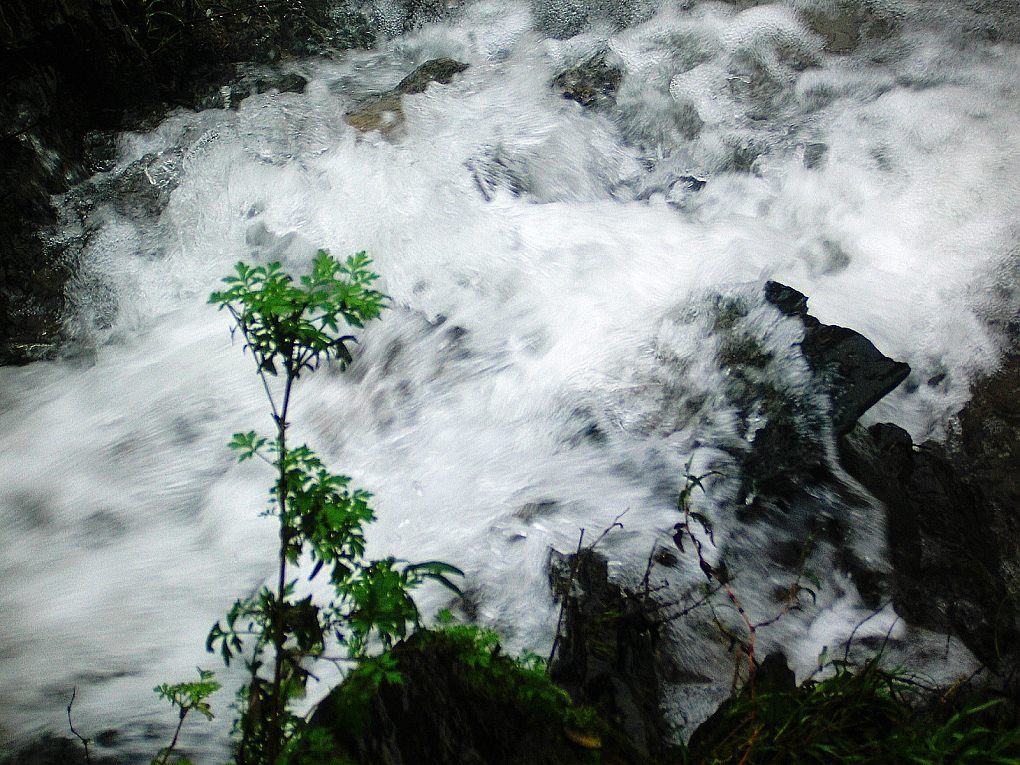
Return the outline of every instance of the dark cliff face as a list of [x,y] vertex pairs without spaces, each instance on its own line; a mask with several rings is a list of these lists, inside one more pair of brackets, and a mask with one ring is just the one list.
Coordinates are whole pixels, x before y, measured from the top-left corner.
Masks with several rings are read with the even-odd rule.
[[162,0],[157,8],[145,0],[5,0],[0,6],[0,257],[0,364],[23,363],[52,354],[60,339],[65,283],[76,266],[67,254],[46,245],[41,235],[57,218],[50,198],[93,172],[113,143],[103,132],[135,128],[161,115],[167,104],[194,107],[205,104],[208,95],[234,76],[234,63],[274,61],[291,54],[305,55],[373,44],[372,18],[330,0],[307,0],[301,3],[268,3],[255,6],[246,0],[222,0],[211,13],[201,0]]
[[0,71],[5,72],[0,93],[0,286],[0,363],[26,361],[46,354],[56,339],[68,268],[57,252],[47,252],[37,232],[54,221],[49,195],[62,192],[78,173],[83,154],[82,138],[87,131],[119,127],[126,111],[152,109],[159,101],[159,91],[149,59],[132,30],[132,20],[109,0],[7,0],[0,8]]

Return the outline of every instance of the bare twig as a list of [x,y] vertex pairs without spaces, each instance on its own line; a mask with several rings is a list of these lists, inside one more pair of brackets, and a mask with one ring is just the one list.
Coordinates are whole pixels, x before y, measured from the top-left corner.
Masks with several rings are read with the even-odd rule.
[[84,747],[86,764],[91,765],[91,761],[89,747],[91,740],[82,736],[75,728],[73,724],[71,714],[74,701],[76,697],[76,685],[72,691],[72,696],[66,708],[69,727],[72,733],[80,740]]
[[[576,550],[573,557],[570,573],[565,591],[561,600],[554,640],[546,665],[546,672],[550,670],[552,662],[563,636],[562,632],[567,602],[575,580],[580,562],[580,555],[583,549],[583,542],[586,530],[581,527]],[[615,528],[625,528],[619,520],[630,510],[627,508],[616,516],[610,525],[605,528],[592,544],[587,547],[587,551],[593,551],[608,535]]]
[[562,595],[554,640],[549,656],[546,663],[546,671],[548,673],[562,637],[562,628],[568,599],[575,580],[585,533],[585,529],[581,527],[577,547],[572,561],[570,573],[565,591]]

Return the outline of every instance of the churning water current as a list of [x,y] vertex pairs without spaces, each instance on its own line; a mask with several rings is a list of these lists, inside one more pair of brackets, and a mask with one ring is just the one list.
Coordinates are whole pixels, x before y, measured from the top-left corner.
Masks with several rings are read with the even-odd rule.
[[[141,758],[173,721],[149,690],[217,662],[202,651],[205,632],[235,598],[257,586],[273,569],[273,522],[261,517],[270,476],[257,465],[236,465],[224,444],[233,431],[272,428],[249,360],[231,340],[226,318],[204,302],[235,261],[278,259],[299,270],[321,246],[339,255],[368,250],[393,307],[363,332],[356,365],[346,373],[323,370],[298,386],[294,432],[374,495],[379,520],[369,531],[372,554],[444,559],[461,567],[480,621],[498,627],[512,647],[549,650],[555,617],[544,570],[549,548],[572,549],[580,527],[598,531],[625,509],[624,526],[603,544],[621,576],[639,576],[654,540],[668,538],[685,464],[739,469],[728,455],[755,432],[726,395],[717,309],[728,300],[742,304],[739,330],[774,355],[767,371],[772,387],[814,402],[795,324],[761,302],[760,286],[773,278],[803,290],[820,320],[852,327],[913,369],[910,380],[867,416],[905,426],[916,439],[942,435],[976,375],[994,365],[1001,342],[996,321],[1015,309],[1020,155],[1019,27],[1010,4],[876,0],[859,17],[837,1],[790,0],[768,4],[666,3],[638,7],[625,27],[597,14],[571,38],[557,25],[575,4],[467,3],[439,22],[366,51],[291,65],[309,80],[305,92],[251,95],[234,108],[174,113],[152,132],[118,136],[116,166],[66,196],[62,237],[80,257],[68,319],[78,351],[65,359],[0,370],[0,710],[4,737],[61,727],[69,690],[77,684],[77,728],[122,730],[119,747]],[[868,613],[847,577],[823,571],[817,604],[782,621],[760,639],[785,648],[802,674]],[[764,615],[783,576],[758,562],[770,532],[733,521],[731,473],[697,502],[715,521],[718,548],[728,548],[747,606]],[[696,618],[679,628],[678,662],[701,681],[673,691],[674,716],[682,734],[725,693],[732,666],[712,629]],[[426,60],[449,56],[471,65],[452,82],[403,99],[403,120],[390,135],[353,129],[343,116]],[[601,52],[624,73],[615,105],[588,111],[549,88],[556,74]],[[969,660],[955,644],[944,662],[939,639],[895,623],[890,611],[867,623],[864,633],[899,636],[931,670],[951,673]],[[883,524],[876,508],[846,508],[858,555],[883,570]],[[223,730],[194,723],[188,745],[203,759],[223,752]],[[696,560],[682,560],[671,578],[678,593],[698,579]],[[448,604],[445,592],[425,589],[420,599],[425,614]],[[230,693],[223,692],[215,707],[227,719]]]

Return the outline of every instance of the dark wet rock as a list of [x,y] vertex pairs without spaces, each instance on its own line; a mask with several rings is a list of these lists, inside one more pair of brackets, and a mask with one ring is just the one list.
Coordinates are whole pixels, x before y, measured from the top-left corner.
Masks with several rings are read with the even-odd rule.
[[198,99],[196,106],[201,109],[226,108],[236,109],[244,99],[254,95],[272,92],[285,93],[303,93],[307,84],[307,79],[296,71],[280,69],[263,69],[251,71],[240,70],[235,81],[221,87],[216,91]]
[[440,58],[427,61],[416,68],[398,83],[394,91],[403,95],[419,94],[425,92],[431,83],[450,84],[455,75],[466,70],[469,65],[449,58]]
[[[419,633],[394,647],[391,653],[403,678],[399,684],[384,682],[374,689],[356,679],[345,682],[318,706],[311,719],[312,727],[332,737],[330,752],[365,765],[415,765],[420,762],[441,765],[484,765],[492,762],[507,765],[578,765],[589,761],[592,753],[569,740],[561,720],[537,703],[528,703],[508,690],[495,674],[512,672],[509,659],[496,652],[488,667],[469,665],[460,642],[442,633]],[[632,759],[606,758],[607,762],[628,762]]]
[[810,169],[816,169],[822,167],[825,162],[829,148],[827,144],[814,142],[805,145],[803,157],[803,163],[805,168]]
[[971,399],[958,416],[959,428],[946,445],[930,442],[915,445],[907,433],[891,423],[856,429],[841,442],[841,460],[849,472],[886,505],[888,513],[888,543],[894,569],[895,607],[908,621],[956,633],[981,661],[1009,677],[1020,664],[1020,415],[1020,353],[1009,353],[998,371],[974,384]]
[[677,754],[670,744],[670,728],[661,711],[662,678],[667,670],[655,608],[648,600],[627,591],[609,578],[607,560],[589,548],[574,555],[552,554],[550,562],[550,583],[556,598],[564,604],[564,630],[550,674],[577,702],[593,706],[610,725],[622,733],[636,748],[642,762],[668,761]]
[[865,412],[907,378],[911,369],[907,364],[890,359],[883,354],[864,336],[848,328],[823,324],[807,313],[807,298],[801,293],[780,283],[769,281],[765,287],[765,298],[787,315],[798,318],[804,324],[804,337],[801,343],[802,352],[812,370],[825,389],[832,403],[832,422],[835,433],[841,435],[847,433]]
[[608,106],[615,103],[616,94],[622,81],[623,73],[620,67],[608,63],[604,52],[595,55],[586,61],[562,72],[553,79],[551,86],[565,98],[574,101],[587,108],[594,108]]
[[[972,398],[959,414],[960,431],[953,446],[970,480],[979,485],[998,518],[1008,524],[1001,529],[1003,540],[1009,544],[1010,559],[1020,563],[1020,353],[1015,352],[1008,355],[998,371],[977,383],[972,390]],[[1009,578],[1015,593],[1020,592],[1020,573],[1015,569]]]
[[0,765],[88,765],[117,765],[118,760],[97,754],[94,748],[90,748],[88,760],[81,742],[64,737],[49,735],[45,735],[34,741],[25,745],[14,753],[0,757]]
[[903,429],[888,423],[853,430],[841,443],[841,460],[845,468],[885,505],[887,512],[887,535],[893,574],[893,597],[895,610],[910,623],[957,634],[981,661],[998,668],[1010,654],[1015,662],[1018,637],[1015,602],[1004,581],[1003,566],[1010,538],[1002,536],[1001,520],[979,487],[968,481],[941,446],[931,441],[917,446]]
[[408,74],[393,90],[372,98],[344,116],[345,122],[361,132],[379,131],[384,135],[390,135],[403,124],[404,118],[402,104],[402,96],[424,93],[431,83],[450,84],[454,76],[468,68],[467,64],[446,58],[428,60]]

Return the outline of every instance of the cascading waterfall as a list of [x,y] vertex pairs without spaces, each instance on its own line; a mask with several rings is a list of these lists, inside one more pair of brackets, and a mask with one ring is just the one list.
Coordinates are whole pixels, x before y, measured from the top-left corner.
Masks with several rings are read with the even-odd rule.
[[[380,520],[370,528],[371,553],[447,560],[465,569],[472,610],[516,648],[549,649],[555,617],[544,570],[549,548],[573,549],[580,528],[603,529],[625,509],[624,526],[603,544],[619,576],[640,577],[653,542],[669,538],[685,464],[724,473],[700,503],[749,609],[769,614],[774,588],[790,581],[763,553],[781,533],[735,520],[733,451],[755,432],[727,390],[719,306],[742,305],[727,329],[770,355],[762,374],[770,388],[823,412],[798,349],[799,326],[762,302],[760,287],[770,277],[803,290],[820,320],[854,328],[913,369],[910,379],[867,416],[897,422],[918,438],[938,436],[968,395],[970,381],[997,361],[996,317],[1015,306],[1016,212],[1020,173],[1020,20],[1010,3],[905,0],[618,4],[479,2],[455,7],[446,19],[364,51],[290,64],[309,81],[303,93],[252,94],[231,109],[173,113],[152,132],[119,135],[115,166],[67,194],[60,236],[79,257],[68,321],[78,339],[63,359],[0,370],[0,538],[4,586],[0,594],[0,727],[6,738],[63,727],[64,706],[74,685],[78,728],[121,731],[116,746],[129,757],[150,757],[170,720],[149,689],[218,663],[203,651],[204,634],[235,598],[273,571],[273,525],[259,516],[271,478],[255,464],[236,465],[224,445],[233,431],[271,427],[252,368],[206,297],[236,260],[277,260],[301,270],[319,246],[340,255],[367,250],[393,307],[363,333],[357,361],[346,374],[324,370],[299,388],[294,432],[374,495]],[[825,646],[838,646],[868,612],[850,579],[823,568],[817,603],[762,632],[763,643],[783,647],[803,675]],[[672,690],[678,730],[686,734],[727,693],[732,662],[708,621],[694,617],[677,625],[677,661],[689,680]],[[402,99],[402,121],[389,133],[357,131],[343,117],[426,61],[443,56],[469,64],[452,82]],[[951,675],[972,661],[961,647],[902,624],[887,608],[859,633],[900,638],[902,651],[933,673]],[[623,74],[613,105],[587,110],[549,87],[558,73],[600,55]],[[823,494],[797,513],[841,512],[856,554],[883,571],[883,527],[879,509]],[[194,724],[190,748],[211,758],[223,754],[225,728]],[[698,582],[697,560],[681,558],[670,579],[676,593]],[[446,592],[427,590],[420,599],[425,614],[449,604]],[[216,711],[229,720],[229,693],[222,693]]]

